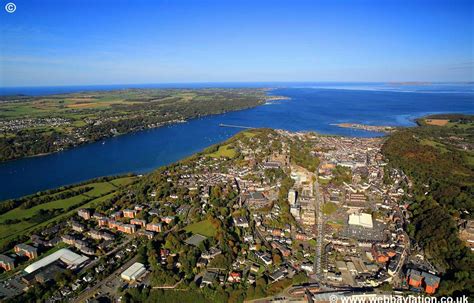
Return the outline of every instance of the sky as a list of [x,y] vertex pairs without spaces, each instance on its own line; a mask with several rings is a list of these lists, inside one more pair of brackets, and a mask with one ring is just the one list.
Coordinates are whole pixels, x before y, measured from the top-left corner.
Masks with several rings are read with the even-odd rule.
[[[0,8],[0,87],[27,86],[84,85],[195,82],[229,82],[308,81],[353,82],[429,81],[436,82],[474,81],[474,1],[448,0],[444,1],[388,0],[361,1],[341,0],[324,1],[280,0],[262,1],[192,0],[4,0]],[[16,4],[16,12],[8,13],[3,7],[8,1]]]

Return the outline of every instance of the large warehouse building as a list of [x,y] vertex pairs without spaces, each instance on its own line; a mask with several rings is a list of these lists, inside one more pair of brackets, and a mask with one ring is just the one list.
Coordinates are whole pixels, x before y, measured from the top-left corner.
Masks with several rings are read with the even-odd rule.
[[136,262],[127,269],[121,274],[121,278],[127,281],[135,281],[141,277],[146,271],[146,270],[145,266],[141,263]]
[[351,214],[349,217],[349,225],[353,225],[360,226],[367,228],[373,228],[372,214],[363,213],[359,213],[361,214]]
[[78,267],[88,260],[88,257],[77,254],[68,249],[64,248],[52,254],[30,265],[23,270],[28,273],[32,273],[39,269],[47,266],[59,260],[60,261],[67,265],[68,268],[73,269]]

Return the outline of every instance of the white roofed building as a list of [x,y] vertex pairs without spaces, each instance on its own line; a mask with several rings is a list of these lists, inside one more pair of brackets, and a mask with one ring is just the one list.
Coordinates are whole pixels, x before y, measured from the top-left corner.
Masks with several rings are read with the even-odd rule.
[[39,269],[55,262],[59,260],[66,264],[70,269],[74,269],[86,262],[89,258],[85,256],[77,254],[68,249],[63,248],[50,255],[49,255],[34,263],[25,268],[24,271],[28,273],[31,273]]
[[362,213],[358,213],[360,214],[353,214],[349,215],[349,222],[348,220],[349,225],[355,225],[367,228],[373,228],[372,214]]
[[137,262],[133,264],[128,268],[121,274],[121,278],[127,281],[135,281],[140,278],[144,273],[145,275],[146,270],[145,266],[141,263]]

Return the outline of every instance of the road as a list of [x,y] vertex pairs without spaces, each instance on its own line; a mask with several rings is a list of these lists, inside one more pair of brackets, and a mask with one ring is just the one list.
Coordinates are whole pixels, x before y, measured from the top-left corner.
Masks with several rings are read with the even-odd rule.
[[322,208],[323,199],[320,191],[319,180],[317,173],[315,173],[315,181],[313,185],[314,190],[316,215],[317,232],[316,239],[316,248],[314,264],[314,272],[319,281],[322,277],[322,268],[321,264],[323,243],[323,225],[324,227]]

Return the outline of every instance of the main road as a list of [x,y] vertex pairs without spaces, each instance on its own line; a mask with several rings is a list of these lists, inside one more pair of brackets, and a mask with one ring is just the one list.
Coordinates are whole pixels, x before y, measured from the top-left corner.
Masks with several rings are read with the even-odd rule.
[[314,264],[314,273],[318,281],[322,278],[322,270],[321,266],[322,252],[324,234],[323,233],[324,220],[323,216],[322,209],[323,198],[320,191],[318,172],[319,166],[315,173],[315,180],[313,184],[313,189],[315,200],[316,221],[317,227],[316,244],[316,248]]

